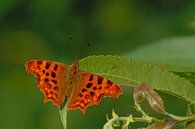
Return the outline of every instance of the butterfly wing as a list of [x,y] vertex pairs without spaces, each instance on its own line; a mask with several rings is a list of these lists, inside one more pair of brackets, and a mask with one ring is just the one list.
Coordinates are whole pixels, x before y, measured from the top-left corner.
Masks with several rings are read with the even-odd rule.
[[65,75],[67,75],[68,69],[68,67],[63,64],[58,62],[38,60],[30,60],[32,61],[28,61],[25,65],[26,69],[27,72],[32,74],[35,75],[35,76],[37,80],[37,86],[43,93],[45,97],[44,102],[45,103],[49,101],[50,101],[55,105],[59,107],[62,105],[65,99],[67,94],[66,91],[66,79]]
[[112,97],[116,99],[122,92],[122,91],[118,85],[117,87],[117,85],[106,78],[103,77],[96,74],[92,74],[87,72],[82,72],[80,73],[81,77],[80,77],[82,80],[80,85],[80,89],[79,91],[75,97],[70,99],[68,105],[68,109],[70,110],[74,110],[77,108],[79,108],[84,114],[86,111],[87,107],[93,105],[97,105],[101,102],[102,98],[107,97]]

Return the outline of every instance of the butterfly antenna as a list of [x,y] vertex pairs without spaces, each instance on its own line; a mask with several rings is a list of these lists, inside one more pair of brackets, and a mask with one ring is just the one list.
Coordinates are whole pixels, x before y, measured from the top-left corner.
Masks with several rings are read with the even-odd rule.
[[79,57],[79,61],[82,57],[85,57],[87,52],[88,52],[89,48],[91,48],[91,47],[93,43],[92,41],[89,41],[86,46],[88,47],[86,48],[87,50],[88,51],[84,50]]
[[74,53],[75,53],[72,40],[72,35],[69,34],[68,37],[70,41],[70,48],[73,59],[74,63],[76,60]]

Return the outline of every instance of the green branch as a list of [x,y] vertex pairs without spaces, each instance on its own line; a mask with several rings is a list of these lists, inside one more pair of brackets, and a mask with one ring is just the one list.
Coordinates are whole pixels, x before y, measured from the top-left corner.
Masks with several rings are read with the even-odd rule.
[[67,107],[67,102],[64,102],[63,106],[59,109],[59,112],[61,119],[64,129],[67,129],[67,112],[68,114]]

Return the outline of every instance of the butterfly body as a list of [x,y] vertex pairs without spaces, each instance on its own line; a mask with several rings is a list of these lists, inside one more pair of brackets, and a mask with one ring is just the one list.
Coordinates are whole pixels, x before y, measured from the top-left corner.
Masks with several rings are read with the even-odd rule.
[[122,92],[122,90],[115,84],[109,80],[96,74],[92,74],[92,73],[80,70],[79,71],[79,66],[78,61],[77,61],[70,66],[65,65],[65,64],[53,61],[39,60],[30,60],[32,61],[28,61],[25,65],[27,73],[28,72],[34,74],[37,79],[37,86],[45,96],[44,103],[50,101],[55,105],[60,108],[63,103],[65,99],[68,99],[68,110],[74,110],[78,107],[83,113],[85,112],[87,107],[94,104],[98,105],[103,97],[112,96],[110,97],[117,98]]

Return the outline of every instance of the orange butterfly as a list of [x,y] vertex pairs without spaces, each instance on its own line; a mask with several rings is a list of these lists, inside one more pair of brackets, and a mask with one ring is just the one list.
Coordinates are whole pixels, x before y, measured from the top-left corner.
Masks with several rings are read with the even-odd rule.
[[112,96],[110,97],[117,98],[122,92],[122,91],[119,86],[118,86],[109,80],[96,74],[91,73],[80,70],[79,69],[78,61],[75,62],[70,66],[65,65],[65,64],[53,61],[41,60],[32,60],[30,61],[29,61],[25,64],[26,70],[29,73],[34,74],[37,79],[37,86],[43,93],[45,97],[44,99],[44,103],[50,101],[55,105],[60,108],[66,98],[69,100],[68,103],[68,110],[74,110],[78,108],[84,113],[85,113],[88,106],[96,104],[97,105],[99,104],[103,97]]

